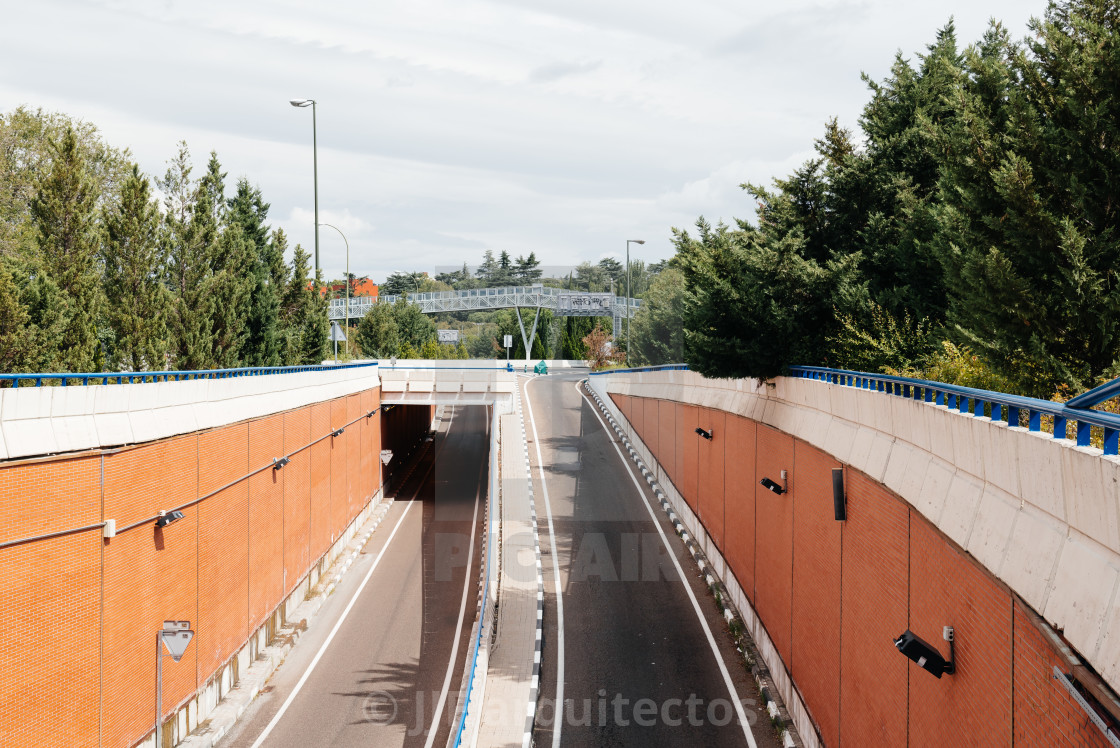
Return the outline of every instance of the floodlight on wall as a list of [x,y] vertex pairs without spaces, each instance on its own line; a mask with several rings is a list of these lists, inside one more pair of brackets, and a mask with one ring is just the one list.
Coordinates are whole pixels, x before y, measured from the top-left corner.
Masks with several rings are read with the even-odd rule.
[[344,433],[345,429],[346,428],[342,427],[337,430],[331,433],[331,437],[336,437],[340,436]]
[[184,517],[183,512],[176,510],[167,511],[161,510],[154,526],[158,528],[163,528]]
[[377,413],[380,408],[376,408],[366,413],[366,418],[367,420]]
[[834,509],[834,516],[836,521],[846,521],[846,498],[844,486],[844,477],[842,468],[834,468],[832,471],[832,478]]
[[764,477],[760,480],[760,484],[774,493],[780,495],[786,493],[788,490],[787,479],[787,470],[782,470],[780,474],[781,480],[780,484],[774,481],[768,477]]
[[710,430],[706,430],[699,427],[695,429],[695,433],[707,440],[712,440],[714,431]]
[[274,470],[279,470],[286,466],[290,462],[290,458],[286,456],[279,458],[274,460],[272,466]]
[[950,645],[950,656],[947,661],[937,649],[909,630],[905,632],[894,641],[896,648],[911,660],[938,678],[943,674],[955,674],[955,657],[954,630],[952,626],[944,626],[943,631],[943,637]]

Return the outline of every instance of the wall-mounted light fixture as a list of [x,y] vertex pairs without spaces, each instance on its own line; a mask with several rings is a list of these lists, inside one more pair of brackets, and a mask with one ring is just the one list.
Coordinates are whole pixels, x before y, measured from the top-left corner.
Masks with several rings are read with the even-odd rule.
[[333,437],[337,437],[343,434],[345,430],[344,426],[339,428],[339,429],[331,433],[332,438]]
[[289,464],[290,460],[287,456],[285,456],[274,460],[272,468],[275,470],[279,470]]
[[367,420],[372,417],[375,413],[377,413],[380,408],[376,408],[366,413],[366,418]]
[[846,499],[844,487],[844,477],[842,468],[834,468],[832,471],[832,479],[835,521],[846,521]]
[[695,428],[695,433],[707,440],[712,440],[714,431],[710,430],[706,430],[700,427]]
[[936,648],[908,630],[894,641],[896,648],[911,660],[938,678],[943,674],[955,674],[955,659],[954,630],[952,626],[944,626],[943,631],[943,637],[950,645],[950,657],[946,661]]
[[788,491],[787,478],[787,470],[782,470],[780,474],[782,483],[780,484],[767,477],[763,477],[760,481],[760,484],[774,493],[780,495]]
[[158,528],[163,528],[184,517],[183,512],[176,510],[167,511],[161,510],[154,526]]

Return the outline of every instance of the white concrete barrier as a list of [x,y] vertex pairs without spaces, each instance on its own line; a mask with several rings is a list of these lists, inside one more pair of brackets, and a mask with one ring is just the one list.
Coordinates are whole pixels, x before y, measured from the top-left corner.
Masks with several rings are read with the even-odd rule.
[[125,445],[155,440],[259,417],[379,387],[378,366],[367,366],[332,370],[170,382],[76,386],[19,387],[0,390],[0,459],[12,459]]
[[966,550],[1058,628],[1114,689],[1120,690],[1120,459],[1075,443],[921,401],[811,379],[781,378],[772,381],[707,379],[693,372],[624,372],[590,377],[590,384],[605,399],[609,393],[668,400],[714,408],[748,417],[800,438],[885,484]]

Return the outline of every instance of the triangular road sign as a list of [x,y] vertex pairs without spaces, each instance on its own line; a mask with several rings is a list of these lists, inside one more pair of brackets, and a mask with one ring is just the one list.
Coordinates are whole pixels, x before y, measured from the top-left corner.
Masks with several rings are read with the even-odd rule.
[[342,329],[337,322],[332,322],[331,325],[330,340],[337,342],[343,342],[347,340],[346,336]]
[[179,661],[185,652],[194,634],[193,630],[180,630],[178,631],[161,631],[161,638],[170,655],[175,662]]

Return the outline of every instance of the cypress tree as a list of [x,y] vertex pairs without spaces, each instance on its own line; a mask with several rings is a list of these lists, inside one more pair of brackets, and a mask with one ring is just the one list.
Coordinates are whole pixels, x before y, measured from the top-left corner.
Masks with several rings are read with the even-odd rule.
[[132,173],[122,186],[119,205],[109,210],[105,220],[107,234],[103,252],[104,284],[107,318],[116,340],[109,361],[111,366],[135,371],[166,368],[165,355],[168,349],[167,324],[170,297],[160,278],[162,261],[159,243],[160,218],[158,208],[151,198],[149,181],[140,174],[138,166],[134,165]]
[[99,359],[97,320],[102,308],[97,259],[100,237],[97,221],[97,189],[86,171],[85,162],[73,129],[68,128],[53,149],[51,168],[40,184],[31,204],[31,216],[38,233],[39,261],[40,270],[57,287],[61,318],[53,334],[43,342],[54,355],[47,354],[62,369],[77,372],[94,370]]
[[[245,321],[246,333],[240,357],[245,366],[275,366],[280,364],[280,332],[278,322],[281,288],[275,284],[276,266],[283,267],[283,248],[269,238],[269,229],[265,223],[270,205],[264,202],[259,188],[252,187],[246,178],[238,181],[236,194],[228,201],[226,218],[229,226],[238,226],[247,245],[249,278],[245,278],[249,287],[248,315]],[[275,257],[279,248],[279,258]]]
[[181,370],[211,369],[214,365],[212,342],[213,299],[207,293],[211,280],[210,254],[212,246],[217,240],[218,227],[214,219],[211,191],[191,182],[190,175],[192,169],[186,143],[180,143],[177,155],[171,162],[165,176],[158,184],[165,197],[162,233],[165,261],[165,282],[172,294],[169,322],[169,349],[174,360],[174,367]]

